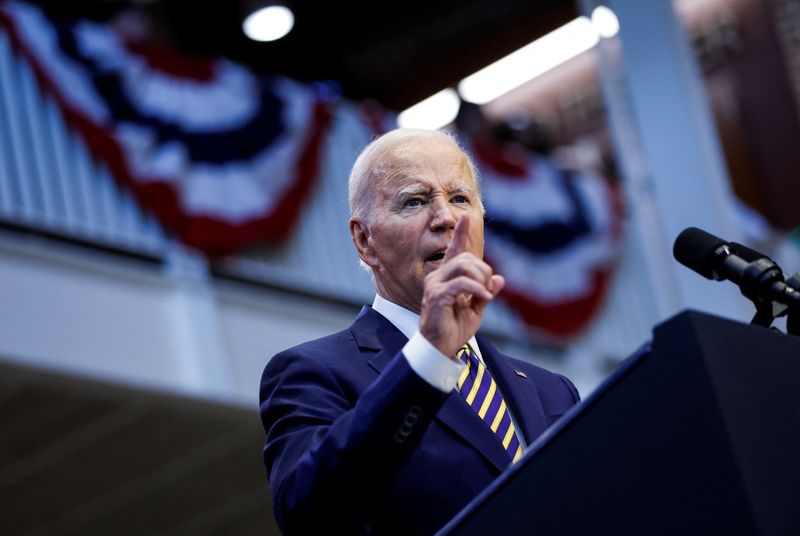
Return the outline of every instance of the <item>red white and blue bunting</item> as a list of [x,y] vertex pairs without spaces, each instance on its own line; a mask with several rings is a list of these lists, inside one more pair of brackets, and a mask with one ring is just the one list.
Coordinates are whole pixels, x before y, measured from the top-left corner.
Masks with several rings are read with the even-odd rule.
[[585,170],[572,170],[558,165],[549,157],[512,149],[512,159],[502,147],[474,143],[471,148],[481,172],[484,203],[487,217],[485,255],[496,271],[506,277],[506,285],[500,296],[530,326],[548,335],[559,339],[575,335],[587,326],[602,303],[616,259],[621,228],[621,212],[619,195],[600,174]]
[[182,241],[211,255],[227,254],[262,240],[285,238],[292,229],[313,186],[329,116],[324,88],[297,84],[285,79],[258,77],[241,66],[220,58],[199,60],[139,43],[127,42],[109,26],[82,20],[66,23],[49,19],[40,8],[19,2],[0,3],[0,22],[20,55],[30,64],[40,85],[55,99],[69,124],[83,137],[95,158],[105,163],[119,181],[126,185],[141,204]]
[[[9,35],[17,53],[29,63],[41,87],[55,100],[69,124],[80,134],[92,152],[161,224],[185,243],[212,256],[235,253],[248,245],[288,238],[314,185],[332,109],[325,86],[298,84],[285,79],[259,77],[240,66],[220,58],[200,60],[124,39],[109,26],[82,20],[67,22],[52,20],[38,8],[21,2],[0,1],[0,27]],[[528,326],[560,340],[575,335],[587,326],[602,302],[616,258],[621,227],[619,195],[599,174],[557,167],[550,158],[517,150],[511,159],[503,147],[473,142],[469,148],[480,170],[486,212],[486,258],[508,281],[501,296]],[[394,116],[373,103],[363,102],[361,120],[377,134],[393,126]]]

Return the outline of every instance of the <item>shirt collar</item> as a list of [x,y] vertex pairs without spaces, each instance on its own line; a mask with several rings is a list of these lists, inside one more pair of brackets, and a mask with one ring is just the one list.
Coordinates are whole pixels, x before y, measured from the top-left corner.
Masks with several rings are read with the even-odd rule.
[[[386,299],[376,293],[372,306],[373,310],[381,314],[408,338],[410,339],[419,328],[420,315],[413,312]],[[474,336],[468,340],[469,346],[483,362],[482,356],[475,337]]]

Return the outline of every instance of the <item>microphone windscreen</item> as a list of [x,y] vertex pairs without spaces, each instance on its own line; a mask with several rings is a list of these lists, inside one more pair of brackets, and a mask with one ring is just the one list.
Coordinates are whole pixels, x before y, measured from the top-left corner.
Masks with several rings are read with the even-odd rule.
[[681,232],[674,242],[673,255],[678,262],[709,279],[714,279],[714,274],[718,260],[715,251],[721,246],[727,243],[722,239],[695,227],[690,227]]

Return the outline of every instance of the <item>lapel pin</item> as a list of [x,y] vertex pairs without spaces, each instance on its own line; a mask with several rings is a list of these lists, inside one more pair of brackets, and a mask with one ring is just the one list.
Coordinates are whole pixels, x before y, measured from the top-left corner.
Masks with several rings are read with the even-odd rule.
[[519,376],[523,378],[528,378],[527,374],[525,372],[518,370],[515,369],[514,372]]

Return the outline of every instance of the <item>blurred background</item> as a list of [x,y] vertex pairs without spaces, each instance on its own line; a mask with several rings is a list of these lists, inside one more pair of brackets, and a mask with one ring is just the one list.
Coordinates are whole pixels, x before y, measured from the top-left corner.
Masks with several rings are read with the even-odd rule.
[[672,260],[672,242],[684,227],[695,226],[769,254],[790,275],[800,269],[800,0],[471,0],[397,3],[230,0],[218,3],[181,0],[1,1],[0,6],[0,533],[13,534],[276,534],[260,452],[263,435],[258,415],[258,385],[265,362],[281,349],[345,328],[374,294],[368,275],[360,270],[347,230],[347,175],[357,153],[374,137],[398,125],[451,129],[478,163],[487,210],[486,257],[508,280],[507,289],[488,311],[483,329],[504,352],[569,375],[585,398],[667,318],[688,307],[747,322],[755,311],[733,285],[705,280]]

